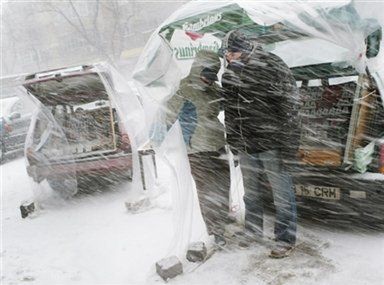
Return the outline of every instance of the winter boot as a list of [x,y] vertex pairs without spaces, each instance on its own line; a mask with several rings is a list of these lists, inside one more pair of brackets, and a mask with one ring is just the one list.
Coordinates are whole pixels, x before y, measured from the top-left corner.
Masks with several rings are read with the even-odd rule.
[[270,252],[269,257],[277,259],[288,257],[292,252],[294,248],[293,246],[289,245],[278,245]]

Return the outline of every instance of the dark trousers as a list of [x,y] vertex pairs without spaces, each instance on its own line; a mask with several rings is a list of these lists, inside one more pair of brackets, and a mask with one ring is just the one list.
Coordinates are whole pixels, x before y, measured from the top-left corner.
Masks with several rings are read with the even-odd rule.
[[230,176],[230,171],[227,159],[219,158],[220,154],[217,152],[201,152],[199,153],[189,154],[189,158],[192,174],[195,181],[202,215],[206,225],[209,234],[222,235],[225,230],[225,226],[228,222],[229,202]]
[[290,245],[294,245],[296,241],[297,213],[296,207],[295,194],[292,188],[292,179],[290,175],[283,166],[279,151],[272,150],[259,153],[251,154],[243,153],[239,155],[242,174],[243,174],[245,211],[245,228],[260,237],[263,233],[263,211],[262,190],[263,186],[260,178],[262,173],[265,173],[271,186],[276,210],[275,235],[276,241]]

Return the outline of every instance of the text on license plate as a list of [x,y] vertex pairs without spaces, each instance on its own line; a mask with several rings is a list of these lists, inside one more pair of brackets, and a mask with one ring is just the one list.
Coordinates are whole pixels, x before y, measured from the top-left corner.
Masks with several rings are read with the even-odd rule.
[[334,187],[323,186],[303,185],[295,185],[295,194],[298,196],[302,196],[319,198],[326,199],[335,200],[339,200],[340,198],[340,188]]

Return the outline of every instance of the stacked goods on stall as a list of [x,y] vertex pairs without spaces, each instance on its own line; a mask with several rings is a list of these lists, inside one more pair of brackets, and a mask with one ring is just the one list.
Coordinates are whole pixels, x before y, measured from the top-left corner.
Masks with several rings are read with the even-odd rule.
[[[327,167],[351,166],[357,158],[355,151],[366,146],[380,136],[380,129],[382,129],[382,103],[378,91],[369,77],[363,74],[359,74],[351,68],[343,70],[326,64],[293,68],[293,72],[301,85],[299,89],[302,103],[300,111],[302,121],[301,126],[301,134],[299,154],[300,160],[304,165]],[[322,69],[321,73],[315,71]],[[320,79],[319,74],[323,75]]]
[[343,144],[345,143],[350,116],[353,103],[353,98],[352,94],[356,87],[356,82],[351,82],[344,84],[329,86],[325,86],[307,87],[308,82],[303,82],[301,89],[303,107],[301,110],[303,121],[302,120],[301,142],[300,155],[304,163],[323,166],[340,166],[342,162],[342,158]]

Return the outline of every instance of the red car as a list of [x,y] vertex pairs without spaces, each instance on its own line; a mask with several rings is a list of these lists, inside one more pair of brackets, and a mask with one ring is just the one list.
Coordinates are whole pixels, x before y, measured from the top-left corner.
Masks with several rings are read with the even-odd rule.
[[46,178],[52,189],[67,197],[76,193],[78,184],[82,182],[88,182],[101,177],[132,177],[132,155],[129,138],[120,120],[112,100],[114,90],[108,72],[102,72],[93,66],[82,66],[39,73],[27,76],[24,85],[28,92],[40,106],[40,112],[33,117],[26,143],[26,154],[28,162],[27,172],[38,184]]

